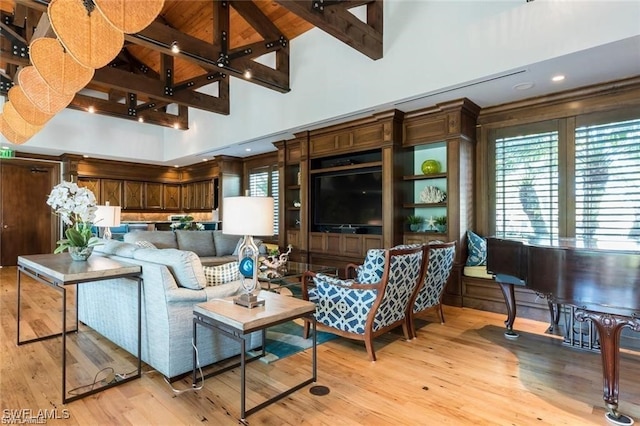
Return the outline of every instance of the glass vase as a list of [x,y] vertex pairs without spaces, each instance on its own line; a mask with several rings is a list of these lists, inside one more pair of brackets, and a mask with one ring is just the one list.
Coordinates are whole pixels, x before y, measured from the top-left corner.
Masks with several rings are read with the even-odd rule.
[[68,250],[71,257],[74,261],[86,261],[92,253],[93,249],[93,247],[69,247]]

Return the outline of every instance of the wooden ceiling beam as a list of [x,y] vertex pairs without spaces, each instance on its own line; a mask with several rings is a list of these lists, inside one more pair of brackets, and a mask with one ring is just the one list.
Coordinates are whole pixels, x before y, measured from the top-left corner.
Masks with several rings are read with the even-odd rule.
[[231,6],[266,40],[279,38],[283,34],[264,13],[253,2],[244,0],[231,0]]
[[373,24],[363,22],[351,13],[343,2],[336,3],[332,2],[330,6],[313,8],[314,4],[319,5],[319,0],[312,1],[306,0],[275,0],[276,3],[310,23],[338,39],[374,60],[382,58],[383,54],[383,31],[379,28],[382,20],[382,6],[383,0],[374,0],[366,5],[368,9],[367,18],[369,18],[369,7],[375,10],[374,16],[379,16]]
[[124,91],[128,93],[133,92],[166,102],[180,104],[195,108],[226,115],[229,115],[229,104],[228,99],[221,98],[190,90],[183,90],[175,92],[171,95],[165,93],[166,85],[161,81],[152,79],[144,76],[126,72],[108,67],[104,67],[96,70],[93,81],[99,84],[105,85],[111,88]]
[[146,111],[142,114],[133,116],[129,114],[129,106],[127,103],[111,102],[106,100],[85,95],[78,93],[68,107],[76,110],[87,111],[89,107],[93,107],[94,113],[114,117],[131,120],[137,120],[142,116],[145,123],[159,125],[173,128],[177,122],[181,129],[188,129],[188,113],[185,115],[176,115],[155,111]]

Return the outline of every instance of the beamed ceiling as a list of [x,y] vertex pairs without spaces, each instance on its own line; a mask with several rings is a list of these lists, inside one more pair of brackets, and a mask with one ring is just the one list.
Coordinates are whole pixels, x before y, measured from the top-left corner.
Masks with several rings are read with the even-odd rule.
[[[188,128],[188,109],[194,108],[225,115],[229,114],[229,78],[239,78],[284,94],[290,90],[290,41],[313,27],[317,27],[374,60],[383,57],[383,0],[167,0],[155,21],[139,33],[126,35],[123,48],[110,64],[96,71],[93,80],[81,91],[77,93],[69,107],[85,111],[92,107],[96,113],[132,120],[142,118],[145,122],[170,127]],[[3,0],[1,8],[0,38],[1,58],[0,93],[6,95],[21,67],[29,65],[28,46],[33,38],[44,36],[55,37],[47,18],[48,0]],[[180,53],[173,53],[170,48],[175,41],[180,47]],[[357,8],[358,19],[352,11]]]

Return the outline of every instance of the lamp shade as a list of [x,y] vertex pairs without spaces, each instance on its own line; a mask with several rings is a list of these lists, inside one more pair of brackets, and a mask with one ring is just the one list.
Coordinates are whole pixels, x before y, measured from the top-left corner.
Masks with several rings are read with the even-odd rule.
[[94,225],[98,227],[112,227],[120,225],[121,207],[120,206],[98,205],[95,215]]
[[257,197],[240,196],[236,197],[228,197],[223,199],[223,234],[269,236],[273,235],[274,229],[273,225],[274,217],[274,201],[272,197]]

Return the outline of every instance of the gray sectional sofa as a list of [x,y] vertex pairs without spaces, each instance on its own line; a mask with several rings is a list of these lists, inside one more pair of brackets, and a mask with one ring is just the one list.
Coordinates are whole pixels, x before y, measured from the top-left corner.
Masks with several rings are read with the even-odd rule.
[[135,231],[125,234],[123,240],[129,243],[137,243],[143,241],[149,242],[159,249],[165,249],[170,248],[191,251],[200,257],[201,263],[209,265],[214,265],[221,264],[237,260],[237,254],[233,255],[241,236],[223,234],[221,230],[188,231],[184,230],[178,230],[176,231]]
[[[193,325],[193,305],[210,300],[241,294],[241,282],[237,281],[215,286],[207,286],[200,258],[192,252],[171,248],[160,250],[112,240],[94,249],[93,256],[104,256],[117,260],[142,266],[143,287],[142,312],[142,360],[168,378],[173,378],[192,371],[193,363],[192,341]],[[90,283],[78,286],[78,320],[134,355],[137,350],[137,285],[132,281],[121,278]],[[239,344],[204,327],[199,327],[197,339],[200,364],[204,366],[239,354]],[[253,333],[249,338],[247,348],[258,348],[262,345],[261,333]],[[184,231],[193,234],[204,233],[208,231]]]

